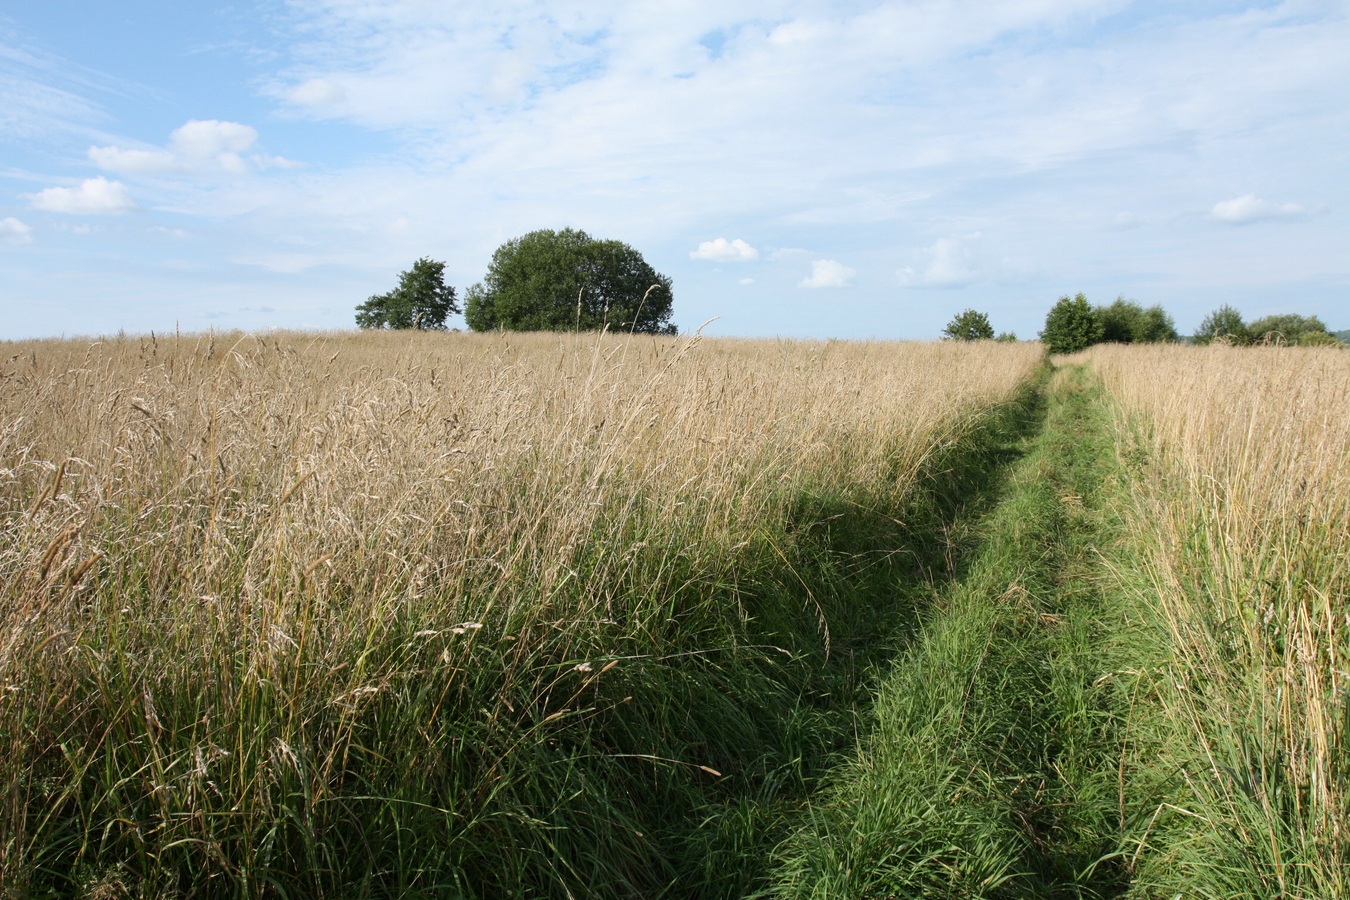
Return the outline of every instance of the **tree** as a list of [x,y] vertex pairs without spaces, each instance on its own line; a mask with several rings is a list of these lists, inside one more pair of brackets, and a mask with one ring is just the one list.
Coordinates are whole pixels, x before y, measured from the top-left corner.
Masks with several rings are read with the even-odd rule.
[[1039,334],[1051,353],[1070,353],[1077,352],[1101,341],[1103,333],[1103,326],[1095,310],[1089,305],[1086,297],[1082,292],[1071,298],[1062,296],[1047,315],[1045,329]]
[[1097,313],[1103,327],[1102,341],[1121,343],[1154,343],[1179,340],[1172,318],[1158,305],[1145,309],[1135,301],[1118,297],[1111,305],[1097,308]]
[[1206,316],[1193,337],[1193,342],[1198,345],[1205,345],[1218,341],[1238,346],[1245,346],[1251,342],[1250,335],[1239,311],[1228,305],[1224,305]]
[[401,329],[438,330],[444,329],[447,315],[460,312],[454,288],[444,284],[443,277],[445,263],[427,258],[416,260],[411,269],[401,273],[398,287],[387,293],[373,296],[357,306],[356,323],[362,329]]
[[992,339],[996,336],[986,314],[972,309],[967,309],[955,317],[946,327],[943,332],[943,338],[962,341],[971,341]]
[[1246,327],[1252,342],[1271,344],[1275,343],[1306,346],[1335,343],[1336,341],[1317,316],[1306,317],[1295,314],[1283,314],[1264,317]]
[[654,271],[636,250],[617,240],[595,240],[582,230],[538,230],[504,243],[494,252],[485,281],[470,288],[466,297],[466,323],[474,330],[596,330],[601,328],[655,334],[675,334],[675,326],[669,323],[673,299],[670,279]]

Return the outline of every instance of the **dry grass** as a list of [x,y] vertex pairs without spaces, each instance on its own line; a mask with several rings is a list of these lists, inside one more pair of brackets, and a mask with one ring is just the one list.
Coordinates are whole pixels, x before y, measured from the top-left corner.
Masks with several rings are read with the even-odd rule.
[[[389,796],[375,769],[403,766],[409,797],[456,824],[446,847],[477,829],[499,841],[506,768],[516,749],[595,709],[611,663],[625,655],[689,652],[705,622],[747,620],[754,611],[728,609],[747,553],[784,529],[802,492],[841,497],[905,496],[925,459],[956,438],[971,416],[1007,399],[1039,362],[1038,345],[751,342],[576,336],[225,334],[0,344],[0,760],[0,881],[16,884],[75,852],[94,880],[199,867],[245,885],[269,864],[332,872],[378,847],[324,843],[340,820],[359,829],[398,806],[367,809],[333,798]],[[308,858],[282,857],[286,833]]]
[[1159,840],[1155,872],[1190,873],[1216,889],[1215,896],[1341,897],[1348,888],[1344,867],[1350,863],[1350,754],[1346,745],[1350,683],[1350,414],[1350,354],[1335,349],[1188,347],[1129,348],[1102,345],[1085,354],[1127,413],[1144,426],[1143,442],[1126,453],[1157,481],[1145,485],[1139,531],[1153,577],[1155,611],[1172,651],[1163,699],[1179,745],[1172,747],[1184,786],[1176,841]]

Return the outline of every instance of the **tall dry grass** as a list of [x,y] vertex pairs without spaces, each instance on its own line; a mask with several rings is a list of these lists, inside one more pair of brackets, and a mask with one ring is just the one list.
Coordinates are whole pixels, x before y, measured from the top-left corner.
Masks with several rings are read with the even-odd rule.
[[[765,559],[797,564],[791,544],[802,496],[900,504],[927,460],[957,439],[975,416],[1008,398],[1039,362],[1039,346],[742,341],[539,335],[233,334],[0,344],[0,880],[18,894],[41,889],[173,894],[198,876],[221,892],[353,893],[441,888],[468,896],[553,881],[561,893],[603,877],[636,890],[651,874],[631,792],[667,790],[648,767],[713,778],[718,736],[661,741],[684,720],[695,685],[671,689],[670,673],[690,657],[720,659],[783,615],[756,599]],[[585,775],[586,759],[634,769],[621,791]],[[799,600],[828,647],[830,615],[804,585]],[[666,701],[640,733],[626,712],[646,698]],[[724,744],[745,739],[728,714]]]
[[1142,884],[1194,896],[1345,897],[1350,850],[1350,558],[1350,354],[1335,349],[1139,347],[1099,346],[1085,354],[1126,413],[1142,428],[1140,443],[1125,450],[1145,478],[1137,527],[1152,578],[1152,605],[1169,653],[1160,692],[1170,735],[1159,768],[1170,768],[1177,791],[1161,802],[1138,851],[1147,863]]

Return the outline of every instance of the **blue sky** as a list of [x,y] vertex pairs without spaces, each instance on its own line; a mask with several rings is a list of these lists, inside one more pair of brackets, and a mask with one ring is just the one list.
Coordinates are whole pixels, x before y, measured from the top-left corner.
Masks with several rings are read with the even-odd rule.
[[1281,311],[1318,315],[1333,329],[1350,327],[1350,2],[1128,2],[1124,0],[825,0],[638,2],[502,0],[492,5],[409,0],[243,0],[234,4],[48,0],[0,4],[0,339],[174,330],[353,327],[354,307],[424,255],[442,260],[459,293],[482,278],[495,247],[533,229],[574,227],[631,244],[674,282],[676,324],[723,335],[931,339],[963,308],[985,310],[996,328],[1032,338],[1057,296],[1082,291],[1101,304],[1121,295],[1167,308],[1185,333],[1223,302],[1252,318]]

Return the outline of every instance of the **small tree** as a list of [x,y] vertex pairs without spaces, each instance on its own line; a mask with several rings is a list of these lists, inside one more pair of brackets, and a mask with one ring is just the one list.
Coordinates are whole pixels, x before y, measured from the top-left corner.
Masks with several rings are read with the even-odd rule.
[[1224,305],[1208,315],[1202,322],[1193,337],[1193,342],[1198,345],[1205,345],[1218,341],[1229,343],[1236,346],[1244,346],[1250,343],[1251,337],[1239,311],[1228,305]]
[[373,296],[357,306],[356,323],[362,329],[400,329],[443,330],[448,314],[460,312],[454,288],[444,284],[443,277],[445,263],[423,258],[415,262],[410,270],[401,273],[398,287],[387,293]]
[[675,327],[669,323],[672,305],[671,280],[652,269],[635,249],[617,240],[595,240],[582,230],[566,229],[562,231],[540,230],[506,242],[494,252],[485,281],[470,288],[466,296],[466,323],[474,330],[596,330],[607,327],[617,330],[659,334],[675,334]]
[[995,333],[986,314],[972,309],[967,309],[955,317],[944,329],[943,334],[945,339],[964,341],[986,340],[995,338]]
[[1045,327],[1040,336],[1051,353],[1076,353],[1102,340],[1103,326],[1096,312],[1089,304],[1085,295],[1080,293],[1071,299],[1067,296],[1061,297],[1048,314]]

